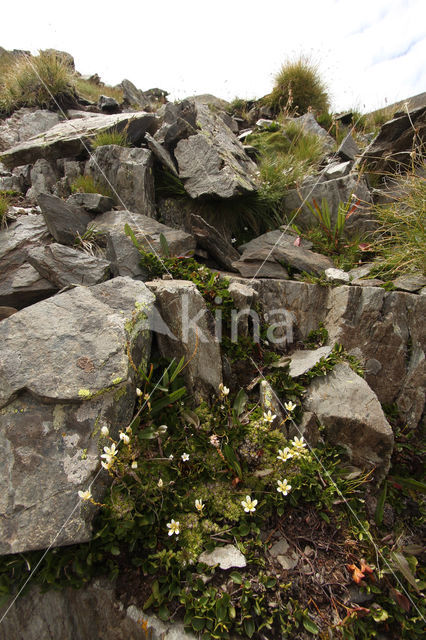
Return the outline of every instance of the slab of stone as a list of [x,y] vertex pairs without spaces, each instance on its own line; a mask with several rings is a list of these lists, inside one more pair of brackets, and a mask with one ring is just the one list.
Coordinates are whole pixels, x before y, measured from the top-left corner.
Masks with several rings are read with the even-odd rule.
[[51,194],[43,193],[38,196],[37,201],[40,207],[45,221],[49,231],[56,241],[62,244],[69,245],[73,245],[75,241],[77,234],[83,235],[89,223],[93,220],[93,216],[91,215],[81,207],[65,202],[60,198]]
[[50,161],[66,157],[75,157],[86,151],[87,147],[92,139],[99,133],[115,130],[125,131],[130,144],[139,144],[147,131],[154,133],[158,125],[157,117],[153,113],[140,112],[109,115],[99,114],[62,122],[52,127],[47,131],[31,138],[3,152],[0,157],[1,161],[8,167],[14,167],[19,165],[35,163],[40,157]]
[[351,285],[359,286],[364,287],[378,287],[385,283],[382,280],[373,278],[371,279],[364,279],[356,278],[352,280],[351,281]]
[[[294,240],[292,244],[282,244],[275,246],[256,249],[246,249],[238,262],[234,263],[234,267],[238,268],[241,274],[244,275],[242,267],[245,263],[263,262],[282,265],[282,268],[289,267],[298,271],[321,275],[327,269],[333,267],[333,263],[330,258],[304,248],[301,246],[294,246]],[[265,277],[260,272],[257,277]],[[279,275],[268,277],[281,277]]]
[[218,547],[211,552],[204,552],[199,556],[198,561],[206,564],[211,567],[217,565],[217,563],[222,570],[227,570],[233,568],[244,568],[247,563],[244,555],[232,544],[228,544],[223,547]]
[[113,199],[104,195],[93,193],[74,193],[67,199],[67,203],[81,207],[90,213],[96,214],[103,213],[112,209],[114,205]]
[[0,304],[14,307],[21,309],[54,295],[58,289],[52,282],[42,277],[38,271],[28,262],[7,271],[0,279]]
[[289,375],[293,378],[295,378],[305,374],[317,364],[321,359],[329,356],[332,351],[332,346],[324,346],[314,350],[302,350],[293,352],[290,357],[290,362]]
[[287,270],[271,256],[269,258],[266,254],[264,259],[261,259],[249,254],[244,256],[244,259],[241,259],[233,263],[233,267],[245,278],[263,278],[288,279],[289,277]]
[[46,243],[50,238],[47,226],[42,215],[28,215],[18,217],[16,221],[10,224],[4,229],[0,229],[0,283],[8,272],[15,269],[26,262],[27,254],[27,250],[31,247]]
[[110,263],[102,258],[93,256],[80,250],[65,246],[58,243],[53,243],[43,247],[34,247],[28,251],[28,261],[39,273],[43,277],[51,282],[60,289],[69,285],[79,285],[90,286],[98,284],[108,279],[110,270]]
[[324,172],[324,176],[329,180],[339,178],[347,175],[350,171],[352,164],[349,160],[345,162],[341,162],[337,163],[336,162],[329,164]]
[[13,113],[10,117],[0,121],[0,152],[10,148],[19,143],[23,142],[36,135],[43,133],[59,123],[61,121],[61,117],[58,112],[53,112],[39,109],[35,110],[28,108],[21,108]]
[[129,211],[111,211],[97,216],[90,226],[106,239],[107,245],[106,257],[111,263],[113,275],[126,275],[140,279],[146,279],[146,273],[140,265],[141,254],[134,246],[130,238],[125,235],[124,228],[127,223],[135,234],[140,246],[148,252],[152,252],[162,255],[162,249],[159,234],[163,234],[167,241],[170,255],[183,255],[191,253],[195,249],[196,243],[194,238],[186,232],[163,225],[153,218]]
[[152,153],[148,149],[123,147],[116,145],[105,145],[97,148],[91,158],[88,165],[89,171],[95,181],[105,185],[111,189],[114,202],[119,205],[130,210],[152,217],[155,215],[155,202]]
[[51,163],[44,159],[40,158],[34,164],[31,168],[30,173],[31,188],[27,191],[26,198],[35,203],[38,195],[42,193],[52,193],[58,181],[59,177],[55,167]]
[[327,280],[334,283],[344,284],[348,284],[350,280],[350,274],[340,269],[334,268],[327,268],[324,273]]
[[404,275],[397,278],[393,281],[395,288],[400,290],[414,293],[422,289],[426,284],[426,277],[420,274],[413,274],[411,275]]
[[375,264],[369,263],[365,264],[360,266],[361,267],[356,267],[352,269],[348,272],[351,279],[358,279],[363,278],[369,275],[371,271]]
[[230,271],[234,271],[233,262],[238,261],[240,255],[230,242],[211,225],[199,215],[191,215],[191,232],[200,247],[206,250],[213,259],[221,266]]
[[203,298],[194,283],[188,281],[174,280],[156,280],[147,283],[147,287],[156,295],[156,308],[160,315],[162,324],[157,323],[153,328],[157,333],[157,340],[161,354],[168,358],[174,357],[178,362],[184,355],[187,365],[183,371],[187,388],[198,400],[205,399],[213,394],[217,394],[219,385],[222,381],[222,370],[220,344],[213,332],[213,320],[210,316]]
[[0,323],[0,342],[2,346],[2,357],[0,363],[0,452],[5,463],[0,469],[0,555],[87,541],[91,538],[91,524],[97,508],[79,500],[77,492],[90,486],[95,499],[100,500],[110,477],[106,473],[96,474],[100,468],[100,424],[107,425],[113,438],[132,417],[135,399],[134,371],[126,352],[127,347],[136,366],[146,367],[150,349],[150,335],[147,319],[154,297],[142,283],[126,278],[117,278],[93,287],[78,287],[22,310]]
[[394,440],[392,429],[386,419],[377,397],[363,378],[359,377],[346,363],[340,363],[324,377],[314,379],[307,389],[304,404],[307,410],[315,414],[321,424],[325,426],[326,439],[331,443],[342,446],[347,450],[352,464],[377,467],[379,477],[383,478],[389,469]]
[[167,149],[158,142],[148,133],[145,134],[145,139],[150,149],[158,161],[175,176],[178,177],[178,172],[174,161]]
[[246,154],[242,145],[237,138],[225,124],[218,114],[210,110],[208,106],[197,103],[196,108],[197,125],[199,132],[184,139],[180,139],[174,150],[174,155],[178,165],[179,176],[183,181],[186,190],[193,199],[203,196],[212,196],[224,198],[229,198],[256,191],[258,182],[256,165]]
[[[294,244],[298,237],[297,235],[289,233],[281,229],[277,229],[265,233],[238,247],[238,252],[243,253],[246,251],[251,251],[267,249],[296,246]],[[312,242],[300,237],[300,247],[307,249],[312,249]]]
[[337,155],[338,155],[345,161],[355,161],[356,158],[360,153],[358,146],[350,133],[348,133],[341,143],[337,151]]

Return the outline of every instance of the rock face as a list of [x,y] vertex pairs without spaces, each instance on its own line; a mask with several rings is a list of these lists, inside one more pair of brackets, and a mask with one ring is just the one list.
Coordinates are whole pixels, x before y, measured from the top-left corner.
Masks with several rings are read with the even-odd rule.
[[327,440],[332,443],[341,445],[347,449],[351,460],[355,464],[375,466],[379,467],[381,478],[385,475],[390,465],[390,458],[393,448],[393,432],[385,417],[379,401],[374,393],[363,379],[356,375],[346,363],[340,363],[333,370],[324,377],[315,378],[308,388],[305,397],[304,404],[307,409],[315,414],[321,424],[325,426]]
[[107,145],[96,149],[89,163],[89,171],[95,180],[108,185],[113,191],[113,199],[119,204],[130,210],[152,217],[155,213],[154,183],[152,170],[153,166],[152,154],[149,150],[145,149],[123,147],[115,145]]
[[143,284],[123,277],[92,287],[79,287],[16,313],[0,323],[0,342],[3,346],[0,367],[0,443],[1,457],[5,462],[0,471],[0,553],[5,554],[90,540],[94,507],[80,505],[76,492],[92,486],[93,496],[100,497],[106,479],[103,474],[98,478],[100,448],[103,444],[99,427],[106,423],[114,432],[131,418],[134,404],[134,390],[133,371],[124,348],[128,340],[134,362],[146,365],[150,346],[150,334],[147,328],[147,316],[155,298]]
[[77,156],[86,151],[91,139],[101,132],[115,130],[121,131],[125,130],[130,143],[137,144],[141,142],[146,131],[154,133],[157,127],[157,119],[155,115],[143,112],[109,115],[98,115],[61,122],[47,131],[15,146],[1,154],[0,159],[6,166],[11,167],[26,164],[31,164],[40,158],[51,161],[60,158]]
[[287,345],[306,338],[309,332],[318,328],[319,322],[323,323],[329,334],[329,344],[340,343],[351,353],[360,359],[366,370],[366,381],[382,403],[389,404],[397,402],[401,414],[411,427],[417,425],[423,413],[425,397],[425,359],[424,355],[426,340],[424,322],[426,301],[424,296],[400,292],[386,292],[383,288],[349,286],[345,285],[333,288],[299,282],[270,280],[252,284],[260,291],[258,301],[269,315],[268,322],[280,324],[273,334],[278,338],[285,336]]
[[389,171],[394,173],[399,165],[409,167],[412,161],[410,154],[413,150],[413,146],[421,145],[421,141],[425,139],[426,131],[426,106],[422,106],[409,112],[396,113],[394,118],[383,125],[378,135],[367,148],[360,159],[360,162],[366,162],[370,170],[384,172]]
[[36,247],[28,251],[28,259],[31,265],[38,271],[40,275],[48,280],[59,288],[69,285],[79,285],[90,286],[101,283],[108,278],[110,265],[106,260],[57,243],[53,243],[44,247]]
[[47,226],[51,234],[57,242],[68,245],[73,245],[78,232],[81,236],[86,230],[87,225],[93,220],[93,217],[80,207],[65,202],[57,196],[44,193],[38,196],[37,201],[42,211]]
[[220,348],[219,343],[213,335],[212,320],[210,321],[205,303],[194,283],[186,281],[172,280],[148,282],[147,286],[156,295],[156,307],[163,321],[162,325],[157,324],[157,337],[160,351],[166,358],[174,357],[178,361],[184,356],[187,363],[184,372],[187,387],[190,393],[194,393],[197,398],[217,393],[218,387],[222,380],[222,372]]
[[134,232],[139,243],[146,251],[162,253],[160,234],[165,236],[168,246],[170,255],[184,255],[195,249],[196,241],[192,236],[183,231],[171,228],[149,217],[128,211],[110,211],[98,216],[91,226],[102,236],[106,238],[107,247],[106,256],[111,263],[113,275],[125,275],[139,279],[147,280],[147,274],[140,265],[140,254],[131,241],[124,233],[124,228],[127,223]]
[[255,164],[246,154],[242,145],[230,129],[226,126],[221,118],[207,106],[196,102],[195,107],[197,129],[192,133],[189,124],[180,117],[186,137],[180,138],[174,149],[174,154],[178,167],[179,177],[183,180],[186,190],[191,197],[210,196],[228,198],[255,191],[257,187],[256,173],[257,169]]
[[15,112],[7,119],[0,121],[0,151],[6,150],[37,135],[47,131],[60,122],[61,118],[57,112],[52,112],[45,110],[32,110],[28,108],[22,108]]

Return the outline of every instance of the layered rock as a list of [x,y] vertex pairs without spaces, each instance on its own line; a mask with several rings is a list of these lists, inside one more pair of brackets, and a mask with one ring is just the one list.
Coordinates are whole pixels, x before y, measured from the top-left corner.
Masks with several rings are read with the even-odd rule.
[[118,425],[125,426],[132,416],[135,395],[134,372],[126,352],[127,344],[135,364],[145,366],[149,356],[150,340],[147,319],[154,297],[142,283],[122,277],[93,287],[79,287],[16,313],[0,323],[0,341],[2,345],[2,357],[0,365],[0,441],[1,457],[5,462],[0,471],[0,553],[4,554],[90,540],[94,506],[80,505],[77,492],[91,487],[93,496],[100,498],[108,476],[100,471],[99,454],[104,443],[100,436],[100,428],[104,423],[110,427],[112,435],[117,435]]

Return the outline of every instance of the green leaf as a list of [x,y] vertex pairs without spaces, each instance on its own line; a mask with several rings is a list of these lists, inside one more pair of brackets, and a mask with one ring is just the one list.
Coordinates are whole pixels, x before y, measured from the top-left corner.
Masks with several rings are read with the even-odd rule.
[[316,624],[306,615],[303,618],[303,625],[305,629],[309,632],[314,635],[318,635],[319,631],[319,630]]
[[240,389],[234,401],[233,408],[236,413],[237,417],[239,417],[243,412],[246,404],[248,400],[248,397],[244,390],[245,389]]
[[118,547],[114,546],[113,545],[110,549],[110,553],[115,556],[121,555],[120,554],[120,549]]
[[393,476],[388,479],[396,482],[404,487],[410,488],[421,492],[426,494],[426,484],[420,481],[418,481],[412,478],[408,478],[396,476]]
[[330,523],[330,519],[328,515],[324,512],[320,511],[322,512],[319,512],[320,517],[325,521],[325,522]]
[[183,367],[185,363],[185,356],[182,356],[181,360],[177,363],[176,367],[171,375],[170,380],[172,383],[179,374],[183,368]]
[[228,607],[230,600],[230,596],[225,593],[221,598],[216,601],[215,611],[216,613],[216,617],[218,621],[222,621],[226,620],[228,611]]
[[392,552],[391,557],[393,560],[397,567],[407,580],[415,589],[419,594],[420,591],[414,576],[410,569],[409,564],[406,557],[402,553],[396,552]]
[[384,509],[387,493],[387,483],[386,479],[383,485],[383,488],[378,499],[376,508],[375,513],[375,522],[379,527],[383,521]]
[[250,532],[250,525],[247,523],[244,522],[240,524],[239,529],[239,535],[244,536],[249,534]]
[[162,233],[160,233],[160,237],[159,235],[161,249],[164,255],[164,256],[169,257],[170,255],[169,246],[166,238],[164,234]]
[[170,404],[172,404],[178,400],[185,395],[186,391],[186,387],[181,387],[181,388],[169,394],[165,397],[160,399],[152,404],[151,409],[151,414],[153,415],[157,413]]
[[165,604],[162,604],[159,608],[157,614],[159,618],[163,621],[167,621],[168,620],[170,616],[170,612],[168,608]]
[[232,571],[230,575],[231,578],[235,584],[242,584],[243,580],[242,574],[236,571]]
[[124,227],[125,234],[130,238],[134,246],[139,250],[140,250],[140,246],[137,240],[136,236],[133,231],[127,223],[126,223]]
[[225,444],[222,451],[225,458],[227,462],[231,469],[235,471],[241,480],[243,476],[242,471],[233,449],[229,444]]
[[205,625],[205,618],[199,617],[193,617],[191,620],[191,625],[195,631],[201,631],[204,629]]
[[149,427],[149,428],[143,430],[138,433],[138,438],[142,440],[147,440],[152,439],[156,437],[157,430],[153,427]]
[[253,635],[255,630],[255,626],[254,621],[250,618],[245,618],[244,621],[244,630],[250,639]]

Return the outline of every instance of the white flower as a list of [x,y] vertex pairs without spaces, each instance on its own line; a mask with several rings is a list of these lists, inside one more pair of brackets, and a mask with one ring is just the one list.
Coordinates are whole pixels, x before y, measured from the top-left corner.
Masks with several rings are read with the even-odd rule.
[[173,460],[174,457],[173,454],[170,454],[169,456],[169,460]]
[[117,455],[118,451],[114,442],[110,447],[104,446],[104,451],[105,453],[101,455],[101,458],[104,458],[109,462]]
[[136,388],[136,395],[140,397],[141,395],[142,397],[142,392],[140,388]]
[[86,491],[78,491],[78,495],[82,500],[87,501],[91,499],[92,497],[92,495],[90,489]]
[[266,380],[262,380],[261,382],[261,386],[264,387],[266,387],[268,383]]
[[195,505],[196,509],[200,512],[203,510],[204,506],[204,505],[200,499],[196,499],[195,501]]
[[219,447],[220,443],[219,439],[217,435],[214,434],[210,436],[209,440],[211,445],[212,445],[217,448]]
[[304,449],[306,447],[306,443],[303,436],[299,437],[301,438],[295,437],[294,438],[292,442],[293,447],[296,451],[300,451]]
[[276,416],[274,413],[273,415],[270,409],[268,412],[263,414],[263,420],[268,423],[271,424],[274,420],[276,417]]
[[122,432],[120,432],[120,438],[124,443],[124,444],[128,445],[130,442],[130,438],[126,433]]
[[104,469],[109,471],[111,467],[113,464],[113,459],[111,458],[107,459],[106,462],[102,461],[101,460],[101,464]]
[[284,450],[278,450],[278,454],[277,459],[278,459],[284,462],[292,458],[294,454],[291,451],[288,447],[285,447]]
[[161,435],[164,435],[167,431],[168,428],[167,425],[160,425],[158,429],[158,433]]
[[158,487],[161,488],[163,487],[163,483],[164,484],[162,479],[160,478],[157,484]]
[[187,461],[188,461],[190,456],[188,455],[190,454],[184,453],[181,456],[182,461],[186,462]]
[[133,461],[131,465],[132,470],[133,469],[137,469],[138,468],[138,464],[137,461]]
[[244,499],[241,503],[244,508],[244,511],[250,513],[254,512],[256,506],[258,502],[258,500],[252,500],[250,496],[247,495],[245,501]]
[[285,496],[288,494],[291,489],[291,485],[289,485],[287,480],[286,479],[282,480],[284,481],[278,480],[278,484],[277,491],[281,493]]
[[180,531],[180,525],[179,521],[175,521],[173,518],[170,523],[166,523],[169,530],[168,533],[169,537],[170,536],[174,535],[172,534],[179,535]]
[[219,390],[222,396],[226,396],[228,395],[230,391],[227,387],[222,384],[224,383],[220,383],[219,386]]
[[107,426],[103,426],[101,429],[101,434],[106,437],[109,435],[109,430]]
[[297,405],[290,401],[285,403],[284,404],[285,409],[289,412],[293,412],[296,409]]

